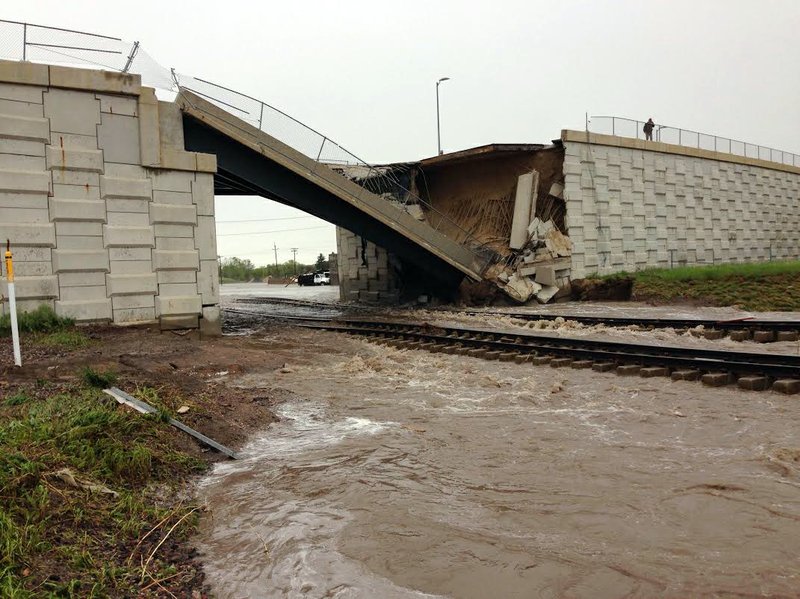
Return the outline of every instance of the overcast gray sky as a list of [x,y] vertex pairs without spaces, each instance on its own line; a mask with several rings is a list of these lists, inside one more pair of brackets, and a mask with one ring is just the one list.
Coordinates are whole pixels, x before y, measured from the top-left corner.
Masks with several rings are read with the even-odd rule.
[[[579,1],[493,0],[489,2],[438,0],[394,2],[348,1],[247,2],[242,0],[178,2],[143,0],[135,2],[17,0],[5,3],[1,18],[79,29],[138,41],[160,64],[228,86],[261,99],[297,117],[371,163],[422,158],[436,153],[435,80],[446,75],[452,79],[441,86],[442,144],[446,152],[493,142],[546,142],[558,136],[561,128],[584,128],[584,113],[618,115],[693,129],[800,153],[800,3],[796,0],[637,0]],[[260,198],[218,198],[217,211],[220,255],[248,257],[258,264],[273,260],[272,245],[277,244],[279,261],[291,258],[290,247],[298,247],[301,262],[335,250],[333,226]]]

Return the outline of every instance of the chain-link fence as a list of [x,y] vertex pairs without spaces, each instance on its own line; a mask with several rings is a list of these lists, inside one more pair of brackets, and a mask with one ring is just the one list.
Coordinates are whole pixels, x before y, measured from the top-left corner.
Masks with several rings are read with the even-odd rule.
[[[764,160],[792,166],[800,166],[800,155],[789,152],[719,136],[656,123],[653,129],[653,140],[676,145],[732,154],[744,157]],[[645,139],[644,128],[645,122],[627,118],[612,116],[591,116],[587,121],[587,130],[596,133],[640,139]]]
[[[495,255],[471,234],[446,215],[409,190],[407,184],[402,183],[392,168],[370,165],[321,133],[309,127],[280,110],[257,99],[220,85],[198,78],[173,72],[173,76],[178,88],[192,93],[212,103],[258,130],[263,131],[321,165],[328,167],[346,178],[359,184],[362,190],[383,197],[403,211],[405,203],[424,206],[428,223],[436,230],[444,230],[471,251],[477,264],[484,270],[494,261]],[[251,137],[257,144],[258,140],[251,132],[239,126],[240,132]],[[227,122],[231,127],[238,127],[234,119]],[[346,187],[341,188],[350,193]]]

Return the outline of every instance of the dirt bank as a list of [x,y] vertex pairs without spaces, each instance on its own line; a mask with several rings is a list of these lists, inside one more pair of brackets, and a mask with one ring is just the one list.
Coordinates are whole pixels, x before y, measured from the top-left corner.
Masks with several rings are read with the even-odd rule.
[[[271,407],[282,398],[282,389],[233,389],[226,384],[227,375],[278,370],[284,365],[265,344],[243,336],[199,341],[198,337],[134,328],[82,327],[55,335],[23,336],[23,368],[14,368],[9,338],[0,338],[0,494],[0,533],[4,547],[13,547],[0,558],[0,595],[25,597],[48,593],[82,596],[147,597],[206,597],[203,574],[190,536],[204,507],[194,502],[192,488],[195,477],[224,456],[203,447],[157,417],[144,417],[118,405],[100,391],[107,375],[119,387],[147,401],[226,446],[238,448],[252,432],[275,420]],[[188,412],[175,414],[180,406],[188,406]]]

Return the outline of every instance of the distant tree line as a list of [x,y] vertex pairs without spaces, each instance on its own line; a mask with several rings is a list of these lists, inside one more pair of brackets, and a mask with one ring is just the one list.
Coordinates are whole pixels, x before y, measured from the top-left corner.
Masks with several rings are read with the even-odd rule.
[[320,253],[314,265],[304,264],[291,260],[275,265],[255,266],[251,260],[235,257],[223,258],[220,263],[220,278],[224,280],[243,281],[262,280],[268,277],[279,278],[289,278],[297,274],[328,270],[330,262]]

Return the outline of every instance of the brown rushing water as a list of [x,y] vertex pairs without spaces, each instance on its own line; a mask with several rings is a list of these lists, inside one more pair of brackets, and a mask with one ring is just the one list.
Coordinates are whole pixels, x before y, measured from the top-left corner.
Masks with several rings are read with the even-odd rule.
[[221,464],[202,484],[199,492],[213,510],[200,537],[209,581],[218,597],[455,597],[459,598],[578,597],[799,596],[800,584],[800,478],[798,474],[800,403],[796,397],[703,388],[700,384],[528,366],[385,348],[337,334],[294,330],[264,340],[265,350],[286,354],[292,372],[248,375],[231,384],[285,388],[297,393],[277,410],[282,419],[245,447],[245,460]]

